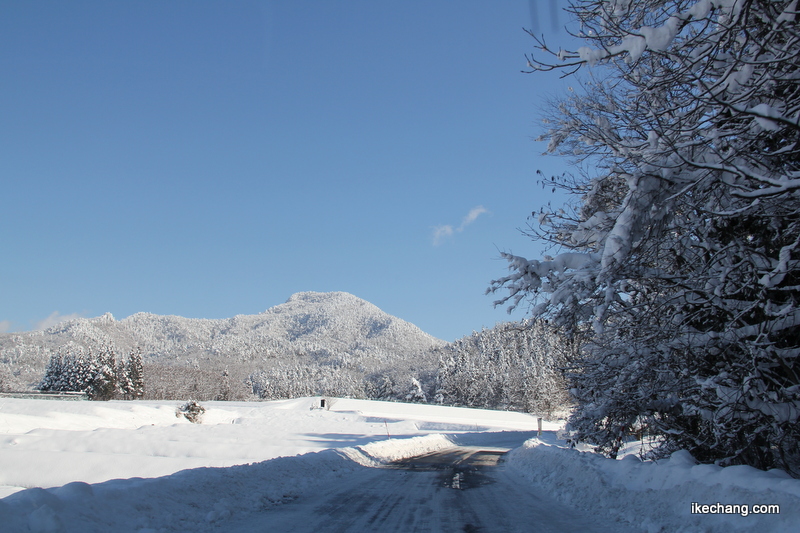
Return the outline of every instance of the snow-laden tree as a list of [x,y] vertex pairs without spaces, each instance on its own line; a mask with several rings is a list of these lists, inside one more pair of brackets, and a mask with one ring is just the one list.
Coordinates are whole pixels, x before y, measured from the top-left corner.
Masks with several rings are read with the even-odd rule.
[[140,350],[132,352],[127,361],[118,361],[115,349],[109,345],[103,345],[97,353],[79,346],[67,345],[51,356],[42,379],[38,387],[41,391],[62,391],[85,392],[91,400],[110,400],[121,394],[128,398],[142,398],[144,390],[144,385]]
[[65,363],[63,355],[60,352],[52,355],[46,367],[44,376],[37,386],[38,389],[44,391],[56,391],[63,390],[60,383],[64,374]]
[[564,69],[567,74],[592,65],[582,89],[556,103],[544,136],[550,152],[569,155],[581,171],[552,181],[575,198],[572,211],[542,211],[530,232],[560,247],[556,256],[534,261],[507,253],[511,274],[492,282],[490,290],[509,289],[497,303],[513,307],[531,297],[534,314],[551,317],[564,331],[587,336],[572,390],[580,405],[571,422],[578,436],[614,456],[622,436],[634,426],[644,425],[663,438],[657,454],[687,447],[699,460],[782,468],[800,474],[800,308],[798,304],[800,240],[800,26],[797,0],[576,0],[569,10],[578,20],[586,45],[574,51],[550,50],[541,39],[538,55],[528,58],[532,70]]
[[66,391],[90,393],[97,370],[94,356],[90,350],[86,351],[81,347],[70,346],[60,350],[51,356],[43,377],[38,386],[39,390],[46,391]]
[[424,391],[422,385],[419,380],[414,377],[410,378],[409,388],[404,398],[405,401],[422,403],[427,403],[427,396]]
[[119,381],[117,359],[115,349],[109,345],[104,345],[92,362],[94,366],[94,374],[92,378],[89,394],[92,399],[105,401],[113,399],[117,395]]
[[391,400],[397,397],[395,389],[397,384],[388,373],[384,373],[371,376],[364,380],[364,390],[366,398],[376,400]]
[[140,348],[136,348],[135,350],[131,350],[127,360],[118,362],[117,379],[117,390],[127,399],[142,399],[144,395],[144,374],[142,357]]

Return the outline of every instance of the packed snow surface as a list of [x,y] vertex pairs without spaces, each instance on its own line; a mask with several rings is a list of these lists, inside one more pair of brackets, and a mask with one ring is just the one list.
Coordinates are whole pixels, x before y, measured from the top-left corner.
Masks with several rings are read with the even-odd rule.
[[[0,530],[5,532],[112,531],[196,531],[225,530],[225,525],[337,485],[366,469],[400,459],[462,444],[508,447],[532,438],[511,452],[504,468],[518,471],[529,483],[572,507],[644,531],[792,531],[800,521],[800,482],[779,471],[763,472],[746,467],[717,467],[697,464],[684,451],[660,463],[641,462],[633,456],[617,461],[570,449],[555,436],[561,424],[545,421],[543,436],[535,438],[536,418],[527,414],[424,405],[328,398],[326,409],[321,409],[319,397],[269,402],[208,402],[200,425],[175,415],[180,402],[72,402],[0,398]],[[780,514],[691,514],[691,504],[780,504]]]

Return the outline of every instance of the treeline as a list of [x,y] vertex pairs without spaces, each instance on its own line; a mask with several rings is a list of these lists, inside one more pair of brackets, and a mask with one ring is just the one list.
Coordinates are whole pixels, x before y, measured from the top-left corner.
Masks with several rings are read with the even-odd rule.
[[131,399],[139,399],[144,396],[145,390],[143,364],[140,350],[133,350],[125,360],[119,359],[114,348],[105,344],[97,352],[81,347],[68,347],[60,350],[52,356],[46,368],[44,377],[37,387],[43,391],[64,391],[85,392],[91,400]]
[[283,359],[263,360],[261,370],[239,364],[212,369],[209,362],[191,361],[189,365],[142,363],[141,350],[132,351],[126,360],[121,360],[113,347],[105,345],[95,350],[74,345],[60,350],[52,356],[40,385],[41,390],[86,392],[92,400],[125,399],[182,399],[232,401],[285,399],[309,396],[327,396],[390,401],[405,401],[541,413],[552,413],[566,408],[570,402],[561,371],[570,357],[572,346],[544,321],[530,320],[503,324],[474,333],[427,354],[418,365],[409,369],[369,369],[356,358],[298,357],[293,363]]
[[262,399],[278,399],[318,395],[385,400],[428,402],[450,405],[551,414],[568,408],[570,399],[562,372],[575,348],[544,321],[528,320],[501,324],[491,329],[485,329],[435,350],[438,360],[436,368],[424,368],[408,373],[380,373],[367,375],[345,365],[308,366],[300,364],[280,365],[253,373],[247,380],[254,395]]
[[254,399],[246,380],[250,372],[244,367],[233,366],[229,369],[225,367],[219,368],[201,368],[194,366],[171,365],[149,362],[145,362],[144,367],[145,381],[147,385],[144,400],[186,400],[190,399],[200,401],[246,401]]
[[[387,372],[372,374],[366,374],[355,368],[342,365],[333,365],[311,366],[300,364],[280,364],[269,369],[257,371],[250,375],[247,381],[254,395],[261,399],[279,399],[309,396],[330,396],[377,400],[426,402],[431,395],[425,391],[433,385],[433,374],[430,370],[404,373],[400,372]],[[427,388],[422,383],[428,383]]]
[[551,414],[568,406],[569,397],[562,371],[570,359],[573,348],[572,343],[563,338],[544,321],[529,320],[521,322],[509,322],[473,334],[456,341],[439,350],[440,354],[434,399],[438,403],[495,409]]

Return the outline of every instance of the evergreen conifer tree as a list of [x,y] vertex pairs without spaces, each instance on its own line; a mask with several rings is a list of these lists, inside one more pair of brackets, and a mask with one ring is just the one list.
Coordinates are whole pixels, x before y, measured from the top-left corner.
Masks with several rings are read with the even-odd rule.
[[115,350],[110,345],[103,345],[97,357],[93,359],[94,373],[90,388],[90,394],[92,399],[106,401],[114,398],[117,392],[117,363]]
[[133,399],[139,399],[143,398],[145,391],[143,364],[141,353],[141,348],[137,348],[130,353],[127,368],[127,382],[130,387],[130,394]]

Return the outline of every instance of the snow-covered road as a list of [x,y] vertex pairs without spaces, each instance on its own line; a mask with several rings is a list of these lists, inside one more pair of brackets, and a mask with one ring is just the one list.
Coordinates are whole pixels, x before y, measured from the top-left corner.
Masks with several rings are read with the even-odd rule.
[[502,464],[502,456],[509,449],[464,446],[441,450],[396,462],[382,468],[366,468],[355,471],[325,491],[306,494],[287,504],[217,524],[216,531],[289,532],[340,532],[369,531],[392,532],[559,532],[570,531],[593,532],[628,532],[622,524],[603,524],[581,512],[559,503],[542,492],[534,489]]
[[[321,409],[318,397],[270,402],[208,402],[201,425],[176,416],[177,402],[63,402],[47,400],[0,399],[0,532],[5,533],[53,533],[118,532],[147,533],[267,531],[521,531],[619,531],[732,533],[750,531],[795,532],[800,521],[800,481],[781,471],[699,464],[684,450],[660,461],[639,461],[632,448],[618,461],[568,447],[556,434],[562,423],[544,420],[540,437],[536,418],[527,414],[427,405],[327,398],[328,409]],[[742,505],[753,513],[699,514],[692,511],[699,504]],[[776,507],[775,514],[756,514],[759,503]],[[502,451],[511,449],[502,462],[494,466]]]

